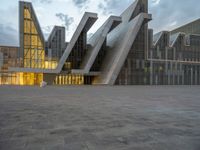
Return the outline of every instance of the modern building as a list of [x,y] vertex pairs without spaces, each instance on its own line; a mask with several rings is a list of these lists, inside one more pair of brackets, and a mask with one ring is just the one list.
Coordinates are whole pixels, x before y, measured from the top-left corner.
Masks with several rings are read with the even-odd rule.
[[[65,28],[56,26],[53,29],[47,41],[45,40],[34,10],[31,2],[19,2],[20,44],[16,60],[15,66],[11,65],[5,69],[12,77],[12,82],[6,82],[5,77],[0,84],[34,85],[38,85],[40,82],[45,81],[51,85],[81,85],[86,84],[109,85],[171,85],[200,84],[200,31],[199,27],[200,21],[198,20],[172,31],[165,31],[158,33],[153,36],[153,30],[148,28],[148,23],[152,18],[151,14],[148,14],[148,0],[136,0],[119,16],[110,16],[102,26],[87,40],[87,33],[96,21],[98,19],[97,14],[88,12],[84,14],[78,26],[71,39],[67,44],[65,41]],[[3,61],[4,54],[0,54]],[[2,66],[6,63],[1,61]],[[11,76],[7,76],[8,80]]]
[[[151,80],[151,84],[174,84],[172,85],[181,84],[181,85],[188,84],[200,84],[200,79],[199,81],[200,73],[200,53],[199,48],[200,36],[198,35],[189,35],[187,36],[183,33],[177,33],[179,34],[169,36],[169,32],[163,32],[163,37],[156,42],[153,46],[151,51],[150,52],[150,57],[149,62],[150,60],[151,76],[150,74]],[[195,43],[199,43],[197,47]],[[176,39],[174,40],[171,39]]]
[[55,26],[54,27],[48,39],[48,40],[45,45],[47,46],[45,48],[46,52],[47,53],[45,53],[49,59],[58,61],[62,56],[66,47],[65,40],[65,27]]
[[200,21],[199,19],[195,21],[183,26],[173,30],[174,31],[165,31],[155,34],[153,40],[152,44],[149,48],[150,73],[150,84],[173,85],[200,85]]
[[199,27],[200,23],[200,19],[198,19],[194,21],[180,27],[171,31],[171,34],[179,33],[180,32],[184,32],[186,34],[200,34],[200,25]]
[[4,46],[0,46],[0,85],[3,84],[14,84],[16,83],[15,78],[16,80],[16,74],[18,73],[12,73],[8,71],[8,68],[14,66],[12,67],[16,66],[17,63],[20,63],[18,62],[17,61],[17,56],[19,48],[18,47]]

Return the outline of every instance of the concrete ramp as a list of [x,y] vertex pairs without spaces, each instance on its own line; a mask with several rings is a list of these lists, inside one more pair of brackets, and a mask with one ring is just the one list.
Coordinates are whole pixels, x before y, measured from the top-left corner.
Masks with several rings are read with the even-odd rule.
[[145,21],[151,19],[151,15],[150,15],[146,13],[141,13],[129,22],[128,23],[124,23],[119,29],[117,28],[111,32],[108,36],[108,43],[107,43],[110,48],[109,51],[109,53],[104,61],[104,65],[102,68],[102,70],[101,75],[94,80],[94,84],[102,84],[113,85],[127,57],[132,45],[134,42],[140,29]]
[[81,66],[81,69],[79,70],[72,70],[72,73],[75,73],[88,74],[91,68],[94,63],[97,56],[99,52],[100,51],[103,44],[106,39],[108,33],[111,31],[117,26],[121,23],[121,17],[114,16],[110,16],[108,19],[97,31],[88,41],[88,44],[92,45],[91,46],[87,53]]
[[72,38],[67,47],[62,57],[61,58],[57,68],[55,69],[59,72],[61,71],[64,64],[71,52],[80,35],[83,30],[86,32],[89,30],[96,21],[98,18],[97,19],[97,15],[96,13],[92,13],[86,12],[83,17],[74,34],[72,37]]

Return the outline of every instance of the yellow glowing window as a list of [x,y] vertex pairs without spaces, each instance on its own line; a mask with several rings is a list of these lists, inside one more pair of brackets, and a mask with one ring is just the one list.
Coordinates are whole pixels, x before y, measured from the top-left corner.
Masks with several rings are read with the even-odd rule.
[[30,11],[28,8],[24,8],[24,67],[40,68],[44,68],[45,66],[45,61],[44,63],[45,55],[44,46],[38,33],[35,23],[32,18]]
[[25,34],[24,37],[24,45],[26,46],[30,46],[31,45],[30,40],[30,36]]
[[31,33],[36,34],[37,34],[37,31],[35,26],[32,20],[31,25]]
[[32,35],[31,38],[31,45],[36,46],[37,46],[37,36],[36,35]]
[[42,43],[39,37],[38,39],[38,47],[43,47]]
[[30,33],[30,29],[31,29],[30,25],[30,21],[28,20],[24,20],[24,32],[26,33]]
[[31,55],[30,50],[26,49],[24,49],[24,54],[25,52],[26,59],[30,59],[31,57]]
[[30,19],[31,17],[29,10],[26,8],[24,10],[24,18]]

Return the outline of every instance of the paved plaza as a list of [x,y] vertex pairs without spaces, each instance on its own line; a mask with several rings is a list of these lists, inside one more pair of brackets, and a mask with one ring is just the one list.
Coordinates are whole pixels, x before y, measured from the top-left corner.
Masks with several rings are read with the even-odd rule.
[[200,150],[200,86],[108,86],[60,86],[48,86],[44,88],[33,87],[0,86],[0,150]]

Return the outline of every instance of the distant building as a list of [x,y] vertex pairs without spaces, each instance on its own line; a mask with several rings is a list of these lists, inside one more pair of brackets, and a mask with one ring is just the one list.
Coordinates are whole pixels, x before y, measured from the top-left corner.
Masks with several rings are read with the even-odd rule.
[[47,42],[46,43],[47,52],[45,53],[47,53],[49,58],[57,60],[59,60],[62,56],[66,47],[65,46],[65,27],[54,26],[54,27],[49,37]]
[[151,84],[170,84],[175,85],[196,84],[200,84],[200,35],[187,35],[184,33],[177,33],[173,35],[170,35],[170,32],[161,32],[159,38],[150,49],[149,54],[150,67],[151,69],[150,78]]
[[179,33],[180,32],[184,32],[186,34],[200,34],[200,25],[199,27],[200,23],[200,19],[198,19],[196,20],[191,22],[178,28],[171,31],[171,34]]
[[17,83],[15,81],[16,77],[16,73],[12,73],[9,71],[8,70],[9,67],[13,67],[18,66],[16,65],[20,63],[17,60],[17,56],[19,48],[18,47],[6,46],[0,46],[0,85],[3,84],[13,84]]
[[[110,16],[102,26],[87,40],[87,31],[91,28],[98,18],[96,13],[85,12],[77,28],[69,42],[65,42],[65,28],[57,26],[54,27],[47,41],[44,40],[44,37],[32,5],[30,2],[19,2],[20,9],[20,46],[15,65],[7,65],[6,71],[10,74],[3,78],[1,72],[1,84],[34,85],[38,85],[41,81],[45,81],[49,84],[60,85],[81,85],[86,84],[109,85],[191,85],[200,84],[200,39],[199,20],[193,22],[172,31],[163,31],[153,36],[153,30],[148,28],[148,23],[152,18],[151,14],[148,14],[148,0],[136,0],[119,16]],[[3,66],[7,63],[1,61],[5,54],[0,52],[0,65]],[[11,80],[13,82],[6,82]]]
[[170,32],[166,31],[161,32],[155,35],[154,34],[154,38],[153,45],[149,49],[150,68],[151,68],[150,78],[151,84],[161,84],[183,85],[187,85],[200,84],[200,19],[182,26]]

